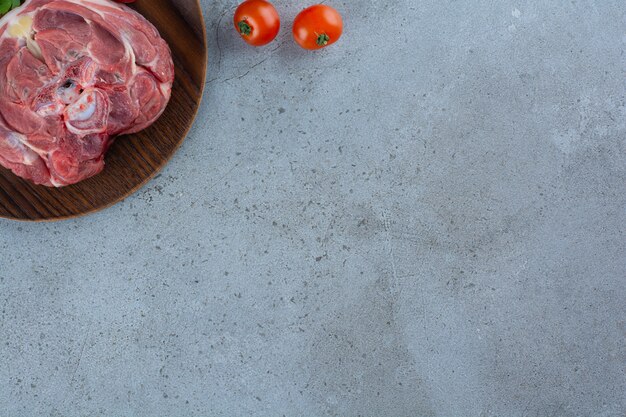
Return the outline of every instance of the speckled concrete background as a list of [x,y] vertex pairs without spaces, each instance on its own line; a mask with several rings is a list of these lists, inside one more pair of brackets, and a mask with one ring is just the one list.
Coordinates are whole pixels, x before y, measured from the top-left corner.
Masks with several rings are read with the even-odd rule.
[[339,45],[320,53],[304,53],[290,41],[289,23],[306,1],[276,1],[286,23],[276,44],[254,51],[238,40],[230,26],[233,1],[204,1],[211,58],[205,99],[193,131],[161,176],[125,202],[90,217],[53,224],[21,224],[0,220],[0,416],[454,416],[623,417],[626,413],[626,117],[625,93],[626,3],[622,0],[584,1],[332,1],[345,16],[346,34]]

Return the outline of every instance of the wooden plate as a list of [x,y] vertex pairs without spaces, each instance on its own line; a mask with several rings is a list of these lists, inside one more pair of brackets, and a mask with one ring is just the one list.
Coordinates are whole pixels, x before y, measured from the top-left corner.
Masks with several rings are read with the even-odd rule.
[[139,0],[131,6],[155,25],[172,50],[175,67],[175,80],[170,101],[162,116],[150,128],[135,134],[119,137],[106,155],[106,166],[101,174],[74,185],[58,189],[35,185],[14,175],[11,171],[0,167],[0,217],[25,221],[51,221],[75,217],[106,208],[135,192],[158,172],[172,156],[183,141],[192,124],[200,104],[204,85],[207,55],[205,31],[201,8],[197,0]]

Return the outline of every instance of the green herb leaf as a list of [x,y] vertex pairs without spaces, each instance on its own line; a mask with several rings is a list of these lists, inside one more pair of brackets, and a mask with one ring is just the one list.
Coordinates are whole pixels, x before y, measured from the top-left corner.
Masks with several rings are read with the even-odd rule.
[[8,12],[13,9],[15,9],[21,6],[23,0],[0,0],[0,17],[1,17]]
[[12,5],[12,0],[0,0],[0,14],[4,14],[8,12],[11,9]]

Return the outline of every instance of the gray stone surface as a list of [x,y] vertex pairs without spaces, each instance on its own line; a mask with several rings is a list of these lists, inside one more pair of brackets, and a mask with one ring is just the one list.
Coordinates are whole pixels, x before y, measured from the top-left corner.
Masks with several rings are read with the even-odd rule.
[[345,16],[346,34],[339,44],[321,53],[305,53],[292,44],[289,23],[306,1],[277,1],[285,25],[276,44],[255,50],[239,41],[230,26],[233,1],[202,1],[207,23],[211,60],[204,102],[188,139],[160,176],[121,204],[85,218],[46,225],[0,221],[0,416],[453,416],[624,417],[626,410],[626,111],[625,95],[626,3],[622,1],[332,1]]

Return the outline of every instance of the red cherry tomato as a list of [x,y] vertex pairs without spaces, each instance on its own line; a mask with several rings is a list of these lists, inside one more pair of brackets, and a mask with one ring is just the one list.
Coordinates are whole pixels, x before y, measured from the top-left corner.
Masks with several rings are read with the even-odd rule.
[[241,37],[249,44],[255,46],[261,46],[269,43],[276,37],[280,29],[280,19],[278,13],[274,7],[269,1],[263,0],[246,0],[238,6],[234,16],[234,25]]
[[305,9],[296,16],[293,26],[293,35],[295,40],[302,48],[310,50],[321,49],[334,43],[340,38],[343,28],[343,24],[341,16],[338,11],[331,7],[326,5],[318,4]]

